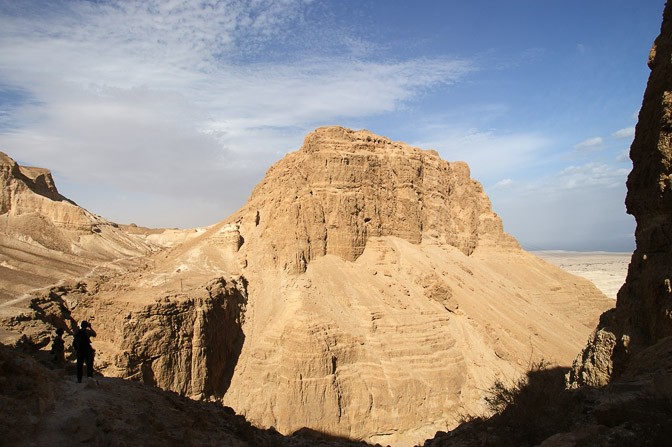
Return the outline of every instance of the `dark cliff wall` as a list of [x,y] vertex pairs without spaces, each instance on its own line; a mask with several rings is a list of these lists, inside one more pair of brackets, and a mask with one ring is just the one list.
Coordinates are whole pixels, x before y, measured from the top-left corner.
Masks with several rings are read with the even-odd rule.
[[636,218],[636,249],[633,254],[626,282],[619,292],[616,308],[604,314],[596,332],[575,363],[569,379],[573,384],[603,385],[623,372],[632,356],[672,335],[672,73],[672,6],[666,3],[660,34],[653,45],[648,62],[651,72],[647,85],[633,143],[629,153],[634,165],[627,181],[628,192],[626,199],[627,212]]

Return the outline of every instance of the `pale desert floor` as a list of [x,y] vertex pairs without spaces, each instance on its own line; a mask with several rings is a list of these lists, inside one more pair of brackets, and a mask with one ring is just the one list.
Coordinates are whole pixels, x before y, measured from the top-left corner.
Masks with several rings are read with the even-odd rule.
[[615,299],[618,291],[625,281],[628,267],[632,253],[628,252],[582,252],[560,251],[534,251],[533,254],[546,261],[557,266],[570,273],[586,278],[595,284],[608,297]]

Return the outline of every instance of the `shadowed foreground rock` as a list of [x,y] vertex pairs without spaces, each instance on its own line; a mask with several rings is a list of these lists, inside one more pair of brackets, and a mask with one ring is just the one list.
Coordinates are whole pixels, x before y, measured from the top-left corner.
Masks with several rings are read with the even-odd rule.
[[34,359],[0,344],[0,424],[3,428],[0,444],[4,446],[74,446],[78,445],[113,446],[254,446],[302,447],[317,446],[361,446],[366,444],[330,437],[313,431],[286,438],[273,430],[259,430],[230,409],[215,403],[199,402],[135,382],[97,376],[78,385],[71,374],[65,376],[63,370],[50,370]]

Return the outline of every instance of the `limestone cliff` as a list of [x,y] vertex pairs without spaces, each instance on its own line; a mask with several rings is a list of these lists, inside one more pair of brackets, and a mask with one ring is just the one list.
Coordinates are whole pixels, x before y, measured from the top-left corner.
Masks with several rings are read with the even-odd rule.
[[171,286],[195,286],[213,275],[242,274],[248,281],[248,301],[243,328],[245,340],[228,388],[222,400],[255,423],[289,433],[304,426],[328,433],[386,443],[417,442],[456,422],[459,414],[481,411],[482,392],[498,377],[513,377],[527,368],[531,359],[545,358],[568,366],[595,324],[597,315],[613,303],[586,281],[573,277],[521,250],[515,239],[505,233],[479,183],[470,178],[467,164],[442,161],[434,151],[425,151],[363,131],[328,126],[308,135],[302,148],[275,164],[254,190],[247,205],[226,220],[208,229],[203,235],[173,249],[139,280],[144,287]]
[[42,168],[20,166],[5,154],[0,151],[0,269],[0,302],[17,296],[31,289],[47,286],[60,280],[84,276],[95,267],[124,258],[136,257],[151,252],[152,246],[138,237],[124,233],[117,225],[87,211],[61,195],[56,188],[50,172]]
[[[366,132],[328,126],[308,135],[302,148],[274,164],[242,209],[222,222],[195,233],[123,274],[88,280],[86,287],[70,288],[45,301],[33,301],[34,309],[4,325],[39,345],[58,318],[50,314],[90,320],[98,334],[94,342],[98,365],[104,375],[132,378],[192,397],[220,400],[260,427],[274,427],[285,435],[305,427],[324,433],[390,444],[411,444],[456,424],[462,414],[483,412],[482,395],[496,378],[513,378],[541,358],[567,366],[596,324],[596,317],[613,303],[586,280],[568,274],[526,252],[506,233],[478,182],[470,178],[467,164],[442,161],[436,154]],[[132,228],[148,240],[153,232]]]
[[[23,217],[27,218],[38,216],[45,221],[45,225],[50,224],[57,228],[74,231],[82,235],[101,232],[100,226],[111,224],[107,221],[88,212],[71,201],[60,195],[53,181],[50,171],[42,168],[24,167],[19,165],[5,154],[0,152],[0,182],[3,190],[0,196],[0,215],[4,215],[5,219]],[[42,234],[37,231],[32,234],[28,234],[24,236],[49,248],[55,247],[52,235]],[[68,251],[70,247],[66,246],[56,247]],[[4,222],[7,228],[10,222]]]
[[633,254],[626,282],[619,292],[615,309],[604,314],[595,333],[581,355],[576,360],[569,380],[575,384],[603,385],[622,374],[634,355],[672,335],[672,271],[670,267],[672,255],[672,9],[668,4],[665,9],[661,31],[650,52],[649,65],[651,72],[646,88],[633,142],[630,151],[633,167],[627,181],[628,192],[626,199],[627,212],[636,218],[636,249]]
[[489,201],[480,184],[471,178],[468,166],[462,162],[450,163],[440,159],[435,151],[418,149],[365,131],[354,131],[338,127],[323,127],[308,135],[300,151],[290,154],[271,168],[264,179],[252,192],[248,207],[257,207],[256,218],[271,257],[277,265],[292,272],[303,272],[311,260],[327,254],[334,254],[345,260],[354,261],[362,254],[370,237],[396,236],[418,245],[423,237],[435,237],[469,255],[480,245],[516,247],[518,242],[503,232],[501,221],[491,210]]
[[0,183],[2,186],[2,191],[0,194],[0,214],[4,214],[11,210],[15,210],[19,207],[23,193],[29,191],[54,201],[68,201],[64,197],[59,194],[49,170],[41,168],[19,166],[15,161],[10,158],[4,153],[0,152]]

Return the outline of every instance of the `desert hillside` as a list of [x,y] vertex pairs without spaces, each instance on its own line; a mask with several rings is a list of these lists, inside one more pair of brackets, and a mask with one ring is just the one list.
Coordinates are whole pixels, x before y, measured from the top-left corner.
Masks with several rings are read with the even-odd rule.
[[[400,445],[422,441],[436,432],[456,425],[462,414],[484,412],[483,395],[497,378],[514,378],[540,359],[568,366],[596,324],[598,315],[614,304],[587,280],[571,275],[522,250],[514,238],[505,233],[479,183],[470,177],[467,164],[445,162],[436,154],[363,131],[327,126],[307,135],[303,147],[272,166],[243,208],[217,225],[178,240],[126,272],[70,283],[35,297],[24,317],[7,320],[4,327],[36,345],[44,345],[48,327],[61,326],[71,333],[75,321],[90,320],[98,333],[96,361],[105,376],[131,378],[197,399],[216,400],[245,416],[252,423],[288,434],[304,427],[337,436]],[[125,228],[134,237],[151,242],[152,230]],[[35,320],[49,322],[41,328]]]
[[205,230],[150,229],[131,225],[119,225],[89,212],[59,193],[49,170],[44,168],[22,166],[0,151],[0,183],[2,187],[0,195],[0,302],[3,314],[11,314],[11,306],[25,304],[28,292],[68,280],[80,278],[114,274],[125,271],[146,261],[145,257],[162,248],[182,243]]
[[122,231],[119,226],[87,211],[61,195],[55,185],[49,169],[21,166],[5,154],[0,152],[0,265],[0,315],[10,315],[17,310],[11,307],[26,305],[27,292],[70,279],[112,272],[124,271],[127,267],[153,251],[155,246]]

